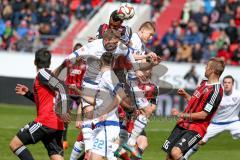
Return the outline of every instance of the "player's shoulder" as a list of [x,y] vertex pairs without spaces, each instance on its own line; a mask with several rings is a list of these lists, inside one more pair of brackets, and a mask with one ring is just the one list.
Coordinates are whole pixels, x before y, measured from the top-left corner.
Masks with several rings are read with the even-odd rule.
[[233,92],[232,92],[234,97],[239,97],[240,99],[240,90],[234,89],[233,88]]

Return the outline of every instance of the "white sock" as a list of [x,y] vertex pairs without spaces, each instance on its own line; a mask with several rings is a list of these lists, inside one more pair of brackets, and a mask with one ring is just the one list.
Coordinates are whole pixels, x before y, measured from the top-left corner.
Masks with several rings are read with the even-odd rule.
[[193,154],[197,152],[199,148],[199,145],[197,144],[195,145],[189,150],[187,151],[189,152],[185,153],[184,158],[187,160],[188,160],[189,157]]
[[93,133],[92,124],[92,120],[87,120],[89,121],[83,121],[83,126],[82,131],[83,135],[83,139],[85,147],[85,151],[91,150],[93,145]]
[[74,145],[70,156],[70,160],[76,160],[81,156],[82,152],[84,149],[84,143],[81,141],[76,141]]
[[134,127],[130,136],[128,140],[128,145],[134,146],[136,144],[136,140],[137,138],[146,126],[148,122],[148,120],[146,116],[142,114],[140,114],[137,118],[134,123]]

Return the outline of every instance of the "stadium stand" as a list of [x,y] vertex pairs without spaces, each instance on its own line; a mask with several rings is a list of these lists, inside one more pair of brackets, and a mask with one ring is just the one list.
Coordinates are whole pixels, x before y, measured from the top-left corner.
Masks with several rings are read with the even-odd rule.
[[[155,43],[155,51],[166,59],[170,61],[185,62],[206,62],[209,58],[214,57],[222,57],[228,65],[240,65],[240,41],[239,36],[240,30],[239,26],[240,18],[240,2],[236,0],[216,1],[205,0],[205,1],[190,0],[185,3],[182,13],[181,19],[172,21],[172,25],[164,35],[159,42]],[[157,22],[161,24],[161,21]]]

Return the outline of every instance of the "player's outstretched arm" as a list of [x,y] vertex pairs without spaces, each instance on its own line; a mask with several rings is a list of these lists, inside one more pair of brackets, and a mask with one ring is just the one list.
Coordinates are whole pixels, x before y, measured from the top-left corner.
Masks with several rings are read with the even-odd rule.
[[183,97],[188,101],[191,99],[191,95],[187,93],[184,89],[179,89],[177,93],[179,95]]
[[184,113],[180,112],[175,108],[174,107],[171,111],[171,114],[174,116],[176,116],[183,119],[190,120],[204,120],[208,115],[208,113],[204,111],[202,111],[194,113]]
[[70,122],[70,117],[68,113],[68,106],[70,106],[69,98],[67,94],[67,89],[63,82],[61,81],[52,74],[50,70],[46,69],[40,69],[38,73],[38,75],[40,83],[46,86],[51,90],[55,92],[59,93],[60,97],[60,105],[57,105],[55,109],[56,114],[59,115],[64,122]]
[[17,84],[15,88],[16,95],[17,94],[24,96],[30,100],[34,102],[36,102],[34,100],[34,96],[32,92],[28,89],[28,87],[22,84]]

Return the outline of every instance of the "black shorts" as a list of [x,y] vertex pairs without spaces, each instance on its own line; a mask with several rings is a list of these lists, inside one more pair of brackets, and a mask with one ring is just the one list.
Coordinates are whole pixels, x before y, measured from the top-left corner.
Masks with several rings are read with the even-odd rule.
[[49,156],[57,154],[63,156],[62,136],[62,130],[58,130],[52,129],[42,125],[43,124],[39,123],[33,121],[21,128],[17,134],[17,137],[21,140],[24,145],[33,144],[38,143],[36,142],[42,141],[42,142],[47,150]]
[[176,125],[168,139],[167,139],[162,147],[163,150],[169,154],[171,154],[171,151],[173,147],[178,147],[182,151],[183,155],[192,147],[196,144],[202,139],[200,135],[197,132],[188,130],[180,127]]

